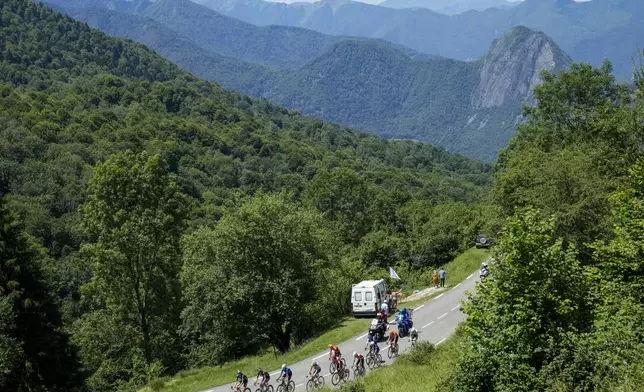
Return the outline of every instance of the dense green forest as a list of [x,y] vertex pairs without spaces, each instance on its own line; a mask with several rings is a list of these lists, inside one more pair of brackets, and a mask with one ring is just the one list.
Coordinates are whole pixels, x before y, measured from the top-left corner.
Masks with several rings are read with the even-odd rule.
[[[473,236],[487,224],[494,209],[484,205],[492,167],[422,143],[386,141],[367,134],[304,117],[261,100],[254,100],[194,77],[138,43],[113,38],[29,0],[10,0],[0,3],[0,278],[0,340],[4,349],[0,351],[0,389],[8,391],[108,391],[134,388],[155,377],[195,366],[216,364],[270,347],[283,352],[330,327],[347,309],[349,284],[365,277],[385,276],[387,265],[400,265],[411,271],[443,264],[471,244]],[[231,319],[231,313],[249,328],[241,331]]]
[[453,391],[641,391],[644,379],[643,297],[644,269],[642,241],[644,167],[642,163],[643,121],[642,73],[636,73],[636,91],[615,82],[609,62],[599,69],[580,63],[560,75],[545,75],[544,84],[536,89],[537,106],[525,109],[527,123],[519,127],[518,134],[500,157],[495,170],[493,192],[496,203],[508,218],[500,233],[496,254],[497,263],[491,267],[491,279],[479,286],[477,294],[465,308],[468,317],[462,329],[462,354],[451,383]]

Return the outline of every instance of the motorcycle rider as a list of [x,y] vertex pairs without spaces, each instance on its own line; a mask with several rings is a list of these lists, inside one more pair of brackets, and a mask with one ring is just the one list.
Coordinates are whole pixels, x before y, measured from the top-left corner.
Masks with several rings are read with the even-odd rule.
[[385,310],[381,310],[380,314],[380,318],[379,321],[386,324],[388,322],[387,319],[387,312],[386,314]]
[[489,273],[488,268],[488,264],[485,262],[483,262],[479,272],[479,277],[487,277],[488,273]]
[[411,324],[410,316],[406,308],[402,308],[400,311],[398,318],[398,322],[403,324],[403,325],[408,332],[411,327],[412,327],[412,322]]

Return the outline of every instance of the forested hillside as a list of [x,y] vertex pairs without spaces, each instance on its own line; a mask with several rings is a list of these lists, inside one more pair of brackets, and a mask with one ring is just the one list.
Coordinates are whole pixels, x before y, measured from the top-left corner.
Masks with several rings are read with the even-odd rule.
[[[492,192],[500,223],[487,275],[477,283],[476,291],[463,301],[462,308],[467,317],[452,337],[437,342],[436,347],[429,343],[435,336],[425,337],[410,351],[403,354],[391,366],[368,374],[364,382],[357,380],[345,389],[352,391],[444,391],[463,392],[486,391],[587,391],[591,392],[642,391],[644,354],[644,245],[642,239],[644,216],[644,167],[643,156],[644,122],[643,69],[636,71],[634,86],[616,83],[610,63],[606,62],[600,69],[586,64],[573,64],[567,72],[544,75],[544,83],[535,89],[535,104],[525,109],[526,123],[520,125],[516,136],[499,157],[493,178]],[[436,329],[423,327],[422,333],[436,333]],[[438,300],[425,305],[430,309]]]
[[[156,49],[165,56],[201,76],[256,97],[263,97],[292,109],[329,121],[374,132],[387,138],[412,139],[443,146],[449,150],[492,162],[514,133],[522,103],[530,101],[531,89],[538,81],[539,72],[543,69],[558,72],[571,61],[551,39],[541,33],[517,26],[492,44],[489,54],[479,61],[465,62],[439,58],[431,58],[383,41],[325,36],[311,41],[309,36],[321,36],[305,30],[274,26],[263,28],[249,25],[223,16],[189,1],[159,2],[116,3],[99,0],[86,4],[50,0],[74,17],[85,21],[107,33],[137,40]],[[298,40],[298,48],[308,46],[312,49],[295,61],[288,61],[299,49],[290,52],[291,40]]]
[[537,105],[526,110],[527,123],[519,127],[518,133],[497,163],[493,193],[507,220],[501,233],[496,253],[497,263],[491,267],[491,279],[482,285],[464,310],[469,315],[462,332],[463,345],[452,385],[454,391],[495,390],[530,391],[641,391],[644,378],[641,365],[644,360],[642,285],[644,281],[644,264],[642,256],[642,147],[642,73],[636,75],[636,91],[616,83],[607,63],[599,69],[580,63],[558,76],[548,75],[535,92]]
[[[8,0],[0,3],[0,193],[0,340],[7,349],[0,351],[0,388],[4,391],[106,391],[135,388],[154,377],[194,366],[213,365],[270,347],[283,351],[325,330],[346,311],[350,284],[361,278],[383,276],[388,265],[399,265],[402,271],[440,265],[471,244],[472,236],[484,227],[490,209],[482,205],[491,167],[422,143],[389,141],[299,115],[262,100],[254,100],[196,78],[141,45],[109,36],[28,0]],[[231,314],[246,327],[242,329],[230,321]]]

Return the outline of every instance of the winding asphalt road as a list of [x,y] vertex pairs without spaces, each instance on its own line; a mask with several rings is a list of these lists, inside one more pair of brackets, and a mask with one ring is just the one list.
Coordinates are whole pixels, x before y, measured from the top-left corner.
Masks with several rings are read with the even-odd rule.
[[[466,315],[460,311],[461,301],[466,298],[465,291],[474,292],[478,274],[474,273],[461,283],[437,296],[414,308],[412,319],[416,328],[420,332],[419,340],[428,340],[436,345],[440,344],[455,331],[457,325],[465,319]],[[307,359],[294,364],[287,364],[293,371],[293,380],[296,385],[296,391],[304,391],[308,373],[313,359],[316,359],[322,368],[322,374],[325,379],[325,385],[331,386],[331,378],[329,371],[328,350],[319,353]],[[352,356],[353,350],[365,354],[366,338],[366,332],[361,335],[355,336],[347,341],[339,344],[343,356],[346,360],[349,367],[353,361]],[[387,347],[386,342],[380,342],[381,356],[387,365],[393,361],[387,357]],[[400,339],[399,346],[400,354],[410,347],[409,337]],[[230,391],[230,384],[228,384],[203,391],[201,392],[225,392]],[[256,374],[249,374],[249,388],[254,391],[258,388],[253,386]],[[275,381],[280,372],[276,370],[271,373],[271,383],[275,386]],[[390,320],[390,328],[396,329],[395,323]],[[338,342],[328,342],[336,344]],[[231,379],[235,377],[231,374]]]

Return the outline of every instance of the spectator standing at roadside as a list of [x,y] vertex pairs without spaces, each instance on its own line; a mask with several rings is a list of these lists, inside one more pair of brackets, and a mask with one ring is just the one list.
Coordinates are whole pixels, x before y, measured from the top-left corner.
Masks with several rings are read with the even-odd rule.
[[442,268],[439,272],[440,283],[440,287],[444,288],[445,286],[445,281],[446,271],[443,269]]
[[434,288],[438,288],[439,286],[439,278],[438,274],[436,270],[434,270],[432,277],[434,285]]
[[399,299],[400,291],[393,291],[392,294],[391,298],[392,302],[392,309],[398,308],[397,307],[398,301]]

